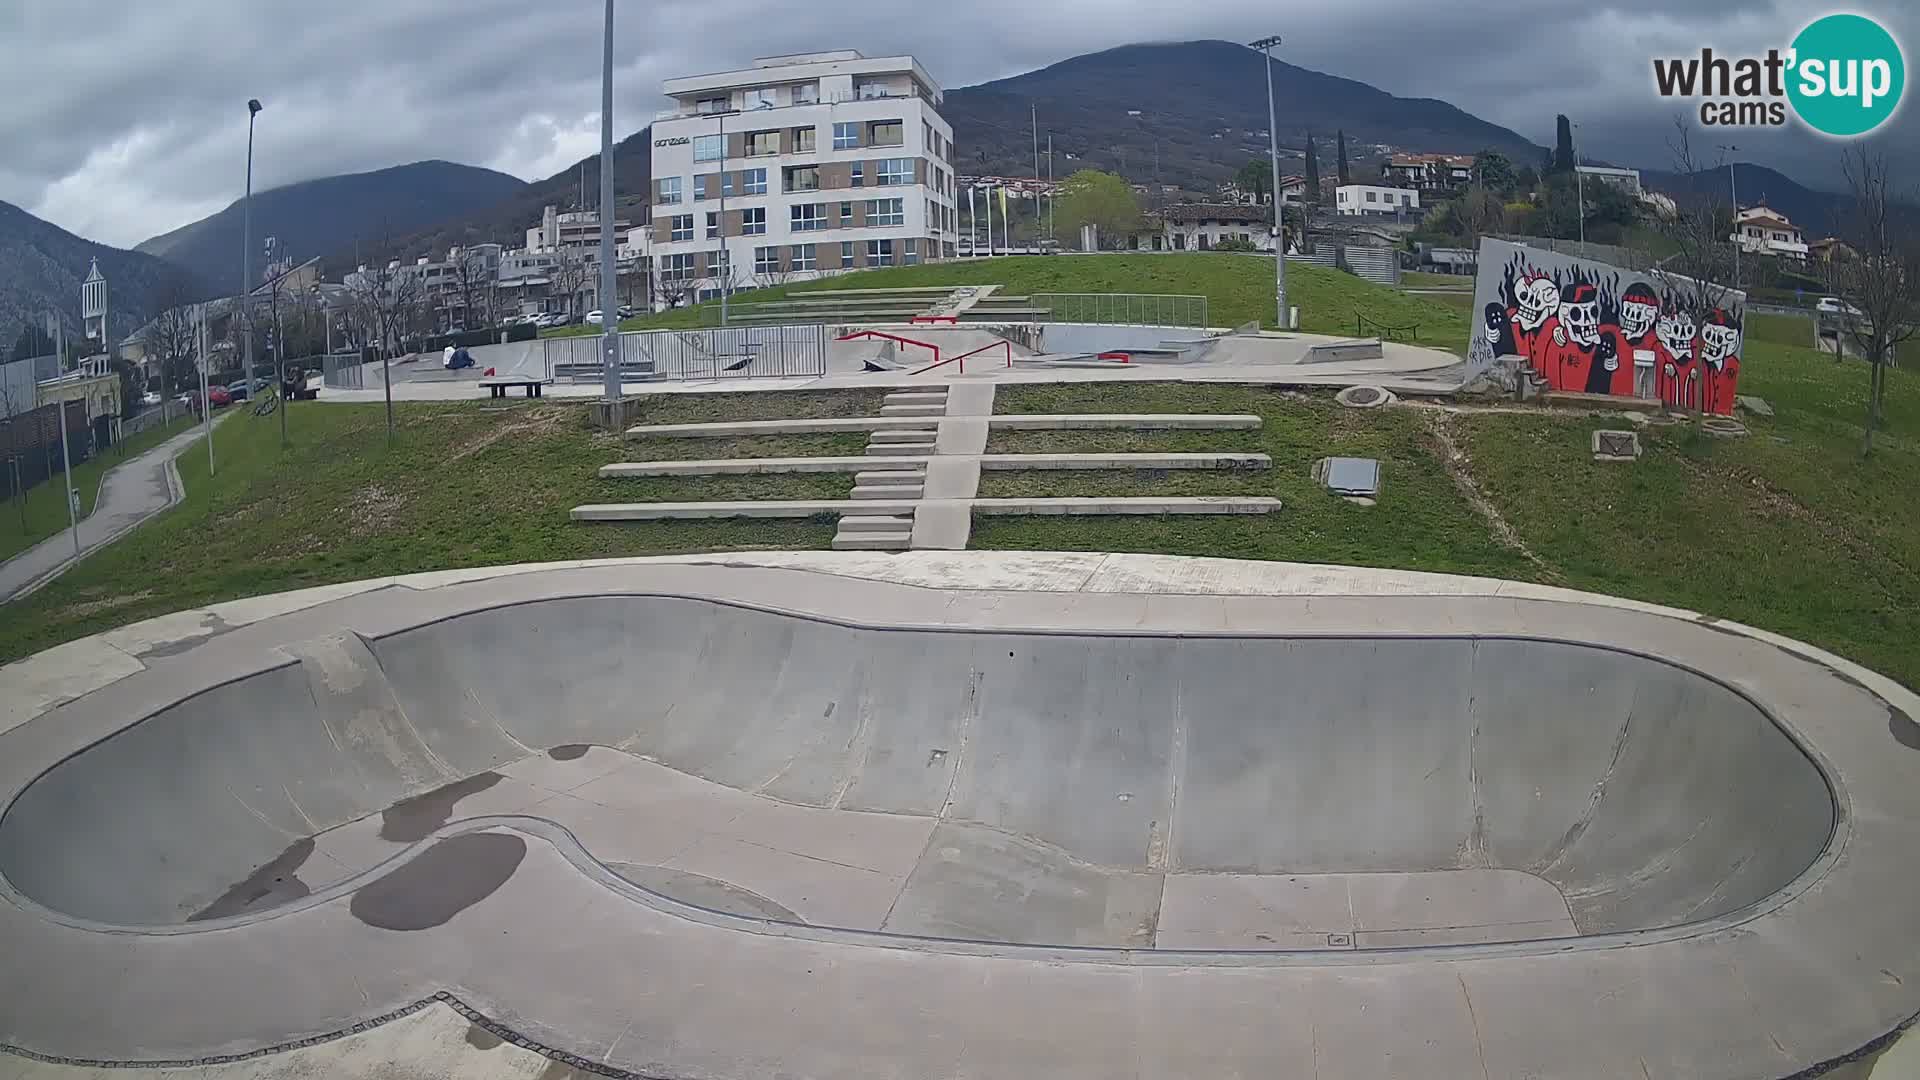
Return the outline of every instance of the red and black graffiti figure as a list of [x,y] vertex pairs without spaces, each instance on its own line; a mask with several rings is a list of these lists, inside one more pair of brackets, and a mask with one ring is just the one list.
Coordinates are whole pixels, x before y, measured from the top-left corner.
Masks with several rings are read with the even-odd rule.
[[1699,367],[1701,375],[1701,411],[1717,415],[1732,415],[1740,364],[1740,331],[1733,318],[1723,309],[1715,309],[1707,318],[1699,333]]
[[1668,303],[1664,306],[1658,320],[1656,333],[1659,343],[1656,388],[1658,399],[1670,407],[1691,410],[1698,406],[1699,373],[1695,362],[1696,326],[1691,314]]
[[[1659,361],[1656,326],[1660,311],[1660,301],[1653,287],[1643,281],[1630,285],[1619,301],[1618,326],[1611,328],[1616,354],[1620,361],[1607,393],[1623,396],[1650,396],[1653,392],[1653,382]],[[1642,386],[1640,371],[1646,370],[1646,382]]]
[[1551,388],[1568,391],[1607,393],[1612,372],[1618,365],[1618,358],[1612,348],[1611,334],[1603,334],[1600,312],[1600,292],[1593,284],[1576,281],[1563,287],[1547,355],[1545,375]]
[[1511,338],[1518,355],[1526,356],[1535,371],[1547,378],[1545,362],[1554,329],[1560,291],[1558,286],[1544,275],[1535,272],[1518,284],[1513,304],[1510,308]]

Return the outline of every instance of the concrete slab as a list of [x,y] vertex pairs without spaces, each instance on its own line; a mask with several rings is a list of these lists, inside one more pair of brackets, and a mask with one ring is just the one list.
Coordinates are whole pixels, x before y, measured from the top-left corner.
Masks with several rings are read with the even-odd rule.
[[1253,430],[1261,427],[1261,417],[1248,414],[995,414],[989,421],[992,427],[1004,430]]
[[1148,470],[1265,470],[1273,467],[1270,455],[1254,453],[1168,453],[1050,454],[984,454],[979,457],[980,467],[985,470],[1002,471],[1035,470],[1098,470],[1117,469]]
[[993,382],[984,381],[954,382],[948,389],[946,401],[946,415],[950,417],[979,417],[992,415],[995,394]]
[[833,473],[895,468],[912,469],[922,464],[919,458],[890,458],[870,456],[833,456],[786,458],[729,459],[613,463],[601,467],[598,474],[603,478],[796,473]]
[[804,518],[830,514],[857,513],[871,515],[912,513],[913,501],[891,500],[850,500],[781,500],[672,502],[583,505],[569,511],[573,521],[634,521],[742,517],[769,518]]
[[950,418],[940,420],[934,444],[941,455],[978,455],[984,452],[988,437],[989,419],[972,417]]
[[1079,497],[1075,498],[985,498],[972,500],[972,513],[984,515],[1151,515],[1174,514],[1262,514],[1276,512],[1281,508],[1280,500],[1255,497],[1113,498]]
[[972,516],[970,500],[930,500],[921,502],[915,512],[910,540],[912,548],[957,551],[965,550],[970,534]]
[[928,460],[925,476],[924,497],[930,499],[971,499],[978,494],[981,466],[980,460],[972,457],[954,457],[936,456]]

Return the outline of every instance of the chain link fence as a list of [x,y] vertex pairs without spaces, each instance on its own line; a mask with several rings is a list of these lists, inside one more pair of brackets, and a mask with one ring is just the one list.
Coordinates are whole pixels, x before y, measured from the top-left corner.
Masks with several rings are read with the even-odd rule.
[[[823,376],[826,372],[830,332],[825,325],[770,325],[737,327],[626,332],[618,335],[622,381]],[[602,379],[601,336],[580,336],[543,339],[544,376],[558,381],[594,383]]]

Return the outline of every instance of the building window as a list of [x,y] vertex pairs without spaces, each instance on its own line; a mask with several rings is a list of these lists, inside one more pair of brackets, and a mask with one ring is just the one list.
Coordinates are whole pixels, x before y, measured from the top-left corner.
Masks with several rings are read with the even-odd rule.
[[850,164],[850,186],[856,188],[864,186],[863,179],[863,162],[855,161]]
[[1376,202],[1376,192],[1370,190],[1365,193],[1365,201],[1369,203]]
[[790,268],[794,271],[814,271],[816,268],[814,244],[797,244],[790,247]]
[[767,191],[767,170],[763,168],[745,170],[741,173],[744,193],[748,195],[764,195]]
[[670,280],[690,280],[695,274],[695,256],[689,252],[680,254],[666,254],[662,256],[662,276]]
[[904,225],[903,198],[868,200],[866,206],[866,224],[870,226],[897,226]]
[[894,250],[894,241],[890,239],[867,240],[867,262],[869,266],[885,266],[893,264]]
[[856,148],[859,144],[858,124],[853,122],[834,123],[833,144],[833,149],[839,150]]
[[907,240],[905,246],[903,261],[904,265],[916,265],[920,262],[919,253],[919,240]]
[[693,157],[696,162],[719,160],[724,156],[725,143],[722,134],[694,136],[693,140]]
[[855,244],[851,241],[843,241],[840,246],[841,250],[841,263],[842,267],[852,267],[854,264],[854,258]]
[[851,227],[854,223],[854,204],[850,202],[842,202],[840,206],[839,221],[841,227]]
[[682,182],[679,176],[661,178],[659,183],[660,191],[660,201],[663,205],[677,204],[681,201],[682,193]]
[[780,272],[780,248],[777,246],[755,247],[754,273],[759,274],[770,274]]
[[705,114],[718,113],[730,111],[730,100],[726,97],[700,98],[696,104],[696,112]]
[[769,156],[779,154],[779,134],[777,130],[753,131],[746,135],[744,148],[746,156]]
[[812,152],[816,149],[816,129],[810,126],[792,129],[792,142],[793,152],[799,153]]
[[705,235],[707,239],[714,239],[720,237],[720,214],[716,212],[707,212],[706,217]]
[[885,83],[881,82],[868,81],[857,84],[856,89],[856,95],[858,99],[863,100],[879,99],[889,96],[889,92]]
[[909,158],[881,159],[876,165],[875,186],[903,185],[911,183],[914,175],[913,159]]
[[673,216],[670,220],[670,241],[688,241],[693,239],[693,216],[689,214]]
[[778,107],[778,90],[774,88],[753,88],[745,91],[743,95],[743,109],[754,109]]
[[827,228],[826,204],[798,204],[790,207],[790,230],[795,232],[804,231],[814,231]]
[[902,120],[878,120],[870,123],[868,145],[873,146],[900,146],[904,144],[904,126]]
[[930,123],[922,121],[923,133],[923,141],[922,145],[931,151],[935,151],[937,144],[935,134]]
[[816,104],[819,100],[819,87],[817,82],[794,85],[792,89],[793,102],[797,105],[802,104]]
[[766,211],[764,207],[751,207],[741,211],[742,219],[741,234],[746,235],[757,235],[766,233]]
[[695,175],[694,180],[692,197],[694,201],[701,201],[708,198],[707,175]]
[[814,191],[820,188],[818,166],[802,166],[788,167],[783,170],[783,189],[788,192],[805,191]]

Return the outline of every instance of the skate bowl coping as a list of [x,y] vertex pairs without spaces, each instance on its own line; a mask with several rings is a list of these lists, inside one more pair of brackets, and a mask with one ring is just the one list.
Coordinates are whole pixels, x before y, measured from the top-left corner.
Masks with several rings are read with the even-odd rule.
[[1138,875],[1422,874],[1471,869],[1529,875],[1561,896],[1577,937],[1659,931],[1766,910],[1823,856],[1840,820],[1833,787],[1811,755],[1753,699],[1710,674],[1617,647],[1522,636],[1178,635],[890,628],[675,595],[564,596],[469,610],[376,635],[345,633],[282,647],[288,659],[197,691],[54,763],[19,791],[0,819],[0,878],[21,897],[80,922],[121,926],[180,924],[306,837],[558,746],[610,746],[704,781],[805,806],[910,815],[985,827],[1070,863]]

